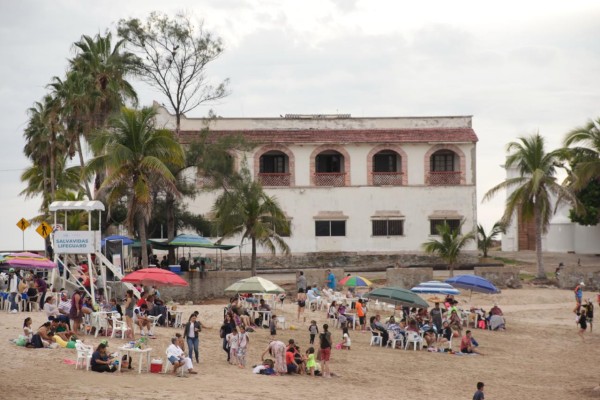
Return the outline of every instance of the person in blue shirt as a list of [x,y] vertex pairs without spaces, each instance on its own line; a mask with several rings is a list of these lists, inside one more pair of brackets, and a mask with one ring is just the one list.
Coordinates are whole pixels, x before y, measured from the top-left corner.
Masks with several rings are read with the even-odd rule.
[[335,290],[336,288],[336,279],[334,274],[328,268],[327,272],[328,276],[327,277],[327,285],[330,289]]

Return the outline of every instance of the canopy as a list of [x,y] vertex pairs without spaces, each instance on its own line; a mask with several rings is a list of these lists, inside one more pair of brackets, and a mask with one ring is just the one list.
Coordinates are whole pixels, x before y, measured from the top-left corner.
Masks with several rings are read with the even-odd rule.
[[460,291],[456,289],[449,284],[444,282],[436,281],[430,281],[426,282],[423,282],[416,286],[410,289],[412,292],[426,294],[434,294],[455,295],[459,295]]
[[45,257],[39,255],[34,253],[26,252],[20,253],[11,253],[5,256],[0,262],[2,262],[6,265],[12,267],[26,269],[51,269],[56,268],[56,264]]
[[407,289],[395,287],[384,287],[375,289],[364,296],[368,298],[377,299],[380,301],[393,304],[421,308],[428,308],[429,306],[426,301],[416,294]]
[[95,211],[93,210],[105,211],[105,206],[101,201],[95,200],[90,201],[55,201],[51,203],[49,207],[49,211],[74,210]]
[[284,289],[272,282],[266,279],[257,276],[249,278],[243,279],[236,282],[225,289],[225,293],[265,293],[274,294],[283,293],[286,291]]
[[124,276],[122,280],[124,282],[141,284],[147,286],[188,286],[188,283],[181,277],[171,271],[158,268],[144,268]]
[[188,234],[179,235],[169,242],[168,241],[168,245],[172,247],[192,247],[214,249],[230,250],[232,248],[237,247],[234,245],[230,245],[216,244],[212,242],[208,239],[204,237],[198,235]]
[[450,284],[455,287],[462,289],[469,290],[476,292],[488,294],[500,293],[500,290],[496,287],[489,281],[484,278],[474,275],[461,275],[447,279],[445,282]]
[[371,287],[373,283],[369,280],[360,276],[354,276],[350,275],[345,277],[339,281],[339,284],[344,286],[351,287]]
[[102,239],[101,244],[103,246],[105,246],[106,241],[116,241],[121,240],[125,246],[130,245],[134,243],[134,240],[126,236],[118,235],[111,235]]

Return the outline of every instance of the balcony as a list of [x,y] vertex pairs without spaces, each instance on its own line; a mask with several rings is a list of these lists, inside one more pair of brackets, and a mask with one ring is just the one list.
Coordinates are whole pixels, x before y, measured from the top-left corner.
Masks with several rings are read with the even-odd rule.
[[401,186],[402,182],[403,172],[372,172],[372,184],[375,186]]
[[321,173],[317,172],[314,176],[316,186],[326,186],[341,187],[345,186],[345,172]]
[[427,185],[440,186],[461,185],[461,171],[430,171],[428,177]]
[[262,186],[269,187],[289,187],[291,179],[290,180],[291,174],[289,173],[259,173],[258,175],[259,181]]

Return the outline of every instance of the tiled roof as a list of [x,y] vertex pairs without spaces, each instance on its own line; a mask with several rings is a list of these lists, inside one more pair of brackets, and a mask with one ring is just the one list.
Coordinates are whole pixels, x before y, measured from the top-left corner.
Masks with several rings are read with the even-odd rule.
[[[442,143],[465,142],[477,142],[478,138],[472,128],[430,128],[426,129],[386,129],[342,130],[257,130],[223,131],[210,131],[213,135],[240,134],[251,142],[264,144],[281,143],[315,143],[319,144],[324,143],[414,143],[431,142]],[[200,131],[180,131],[180,142],[186,144],[191,142],[198,135]]]

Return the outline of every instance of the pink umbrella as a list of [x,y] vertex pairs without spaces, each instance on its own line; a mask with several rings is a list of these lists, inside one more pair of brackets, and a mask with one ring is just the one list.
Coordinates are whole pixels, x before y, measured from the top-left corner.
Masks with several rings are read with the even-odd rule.
[[144,268],[126,275],[122,280],[123,282],[136,283],[148,286],[188,286],[187,282],[176,274],[170,271],[157,268]]
[[34,253],[26,252],[19,253],[11,253],[4,257],[3,263],[11,267],[26,269],[51,269],[56,268],[56,264],[45,257],[39,255]]

